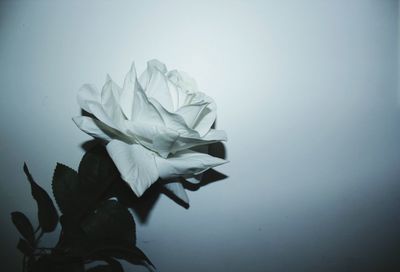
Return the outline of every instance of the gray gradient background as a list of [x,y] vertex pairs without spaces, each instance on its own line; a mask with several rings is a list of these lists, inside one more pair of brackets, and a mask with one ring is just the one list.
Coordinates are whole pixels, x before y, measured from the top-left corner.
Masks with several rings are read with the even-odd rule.
[[[0,6],[0,122],[1,126],[0,157],[0,225],[1,254],[2,268],[19,271],[21,257],[15,248],[18,236],[10,221],[9,212],[20,209],[34,219],[37,210],[22,172],[23,161],[27,161],[34,176],[48,190],[53,169],[57,160],[76,168],[83,153],[80,144],[90,138],[76,128],[71,119],[80,113],[76,100],[77,89],[84,83],[103,84],[107,72],[120,84],[133,59],[141,71],[148,59],[159,58],[171,68],[183,69],[196,78],[200,87],[216,100],[219,108],[217,127],[227,131],[229,138],[226,148],[230,163],[217,169],[230,177],[190,193],[191,206],[187,211],[163,195],[156,204],[147,223],[138,225],[138,243],[161,271],[316,271],[400,271],[400,173],[399,42],[399,6],[397,1],[384,0],[294,1],[41,1],[1,1]],[[50,245],[55,237],[49,237],[47,241]]]

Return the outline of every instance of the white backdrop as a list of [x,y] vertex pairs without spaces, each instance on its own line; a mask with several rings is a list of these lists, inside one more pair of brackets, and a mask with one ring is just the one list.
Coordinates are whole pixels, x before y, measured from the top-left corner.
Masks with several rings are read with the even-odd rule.
[[19,236],[10,221],[9,212],[20,209],[34,219],[36,209],[22,171],[22,162],[27,161],[34,176],[48,191],[54,166],[57,161],[76,168],[83,153],[80,144],[90,138],[74,126],[71,117],[81,114],[75,98],[77,91],[83,83],[103,84],[107,73],[120,84],[132,61],[136,62],[139,71],[143,70],[148,59],[157,58],[166,63],[168,67],[184,70],[193,76],[204,91],[215,99],[218,105],[218,128],[227,131],[229,139],[226,145],[228,164],[217,169],[230,177],[189,193],[191,207],[186,210],[164,196],[159,199],[146,222],[138,223],[138,244],[161,271],[307,271],[394,271],[400,269],[400,185],[400,126],[398,82],[399,39],[398,2],[389,0],[216,1],[4,1],[0,3],[0,109],[1,139],[0,143],[1,249],[2,263],[12,271],[19,271],[21,258],[15,247]]

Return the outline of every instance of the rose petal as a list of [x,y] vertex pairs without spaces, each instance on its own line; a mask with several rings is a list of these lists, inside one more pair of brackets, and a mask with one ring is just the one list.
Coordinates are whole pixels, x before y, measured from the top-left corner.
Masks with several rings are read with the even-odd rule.
[[93,137],[107,141],[107,142],[112,140],[113,139],[117,138],[122,140],[122,139],[126,140],[124,136],[118,131],[106,125],[100,121],[89,117],[83,116],[79,116],[73,118],[74,123],[83,131]]
[[125,77],[123,88],[120,97],[119,103],[123,113],[128,120],[131,119],[132,115],[132,110],[134,102],[134,96],[136,81],[136,71],[135,67],[134,62],[133,62],[129,71]]
[[102,89],[101,98],[101,103],[104,110],[109,117],[117,123],[121,123],[125,118],[121,109],[120,104],[120,95],[122,91],[120,87],[115,83],[112,80],[109,76],[107,76],[107,80],[105,84]]
[[167,73],[168,78],[176,85],[181,87],[184,91],[197,92],[198,92],[198,89],[196,81],[186,73],[182,71],[174,70],[172,70]]
[[203,173],[201,173],[201,174],[186,178],[186,181],[194,184],[199,184],[201,181],[203,177]]
[[139,122],[148,122],[157,125],[164,126],[165,124],[160,112],[158,110],[149,100],[143,90],[140,84],[136,80],[135,86],[134,97],[135,95],[132,116],[132,121],[134,122],[138,121]]
[[198,91],[197,85],[194,79],[193,79],[185,73],[175,70],[167,72],[167,76],[169,80],[175,88],[170,88],[171,93],[173,93],[173,97],[175,100],[175,108],[176,110],[185,105],[188,105],[191,101],[196,95],[195,95]]
[[142,146],[137,144],[127,144],[118,140],[113,140],[108,143],[106,147],[109,154],[119,171],[123,180],[125,180],[136,194],[139,198],[145,191],[148,188],[158,179],[158,173],[154,158],[154,154]]
[[150,78],[146,88],[144,89],[147,96],[153,98],[159,102],[163,107],[169,111],[174,111],[174,107],[166,76],[159,70],[157,68],[149,66],[148,69]]
[[112,128],[119,131],[123,132],[125,131],[124,126],[123,120],[119,120],[119,119],[114,120],[109,116],[100,103],[88,101],[87,103],[88,109],[89,109],[91,114],[92,114],[99,120],[103,123]]
[[164,185],[165,187],[177,197],[184,202],[188,204],[189,204],[189,199],[185,189],[184,189],[183,185],[179,182],[172,182]]
[[150,149],[156,152],[163,157],[167,157],[174,145],[174,144],[179,136],[179,134],[173,130],[169,129],[164,126],[158,126],[147,123],[139,122],[129,122],[128,127],[128,133],[137,139],[138,142]]
[[139,78],[139,82],[144,90],[148,89],[147,88],[151,77],[152,69],[156,69],[160,71],[164,74],[168,71],[167,70],[166,65],[155,59],[154,59],[147,62],[147,67],[145,71],[143,72]]
[[154,107],[156,108],[160,115],[162,117],[166,127],[170,128],[176,131],[182,135],[195,137],[199,134],[194,130],[188,127],[188,126],[182,116],[176,113],[172,113],[168,111],[157,101],[151,98],[149,100]]
[[163,108],[158,102],[153,99],[150,99],[150,102],[155,106],[162,117],[166,126],[178,132],[180,135],[171,150],[173,152],[186,149],[195,146],[207,144],[219,141],[226,141],[226,134],[224,131],[220,131],[211,129],[202,137],[200,135],[196,130],[189,128],[182,116],[176,113],[172,113]]
[[193,127],[200,135],[201,136],[203,136],[209,132],[212,126],[216,119],[216,104],[213,102],[209,104],[202,111],[197,118],[195,123]]
[[159,157],[155,157],[155,159],[159,175],[161,178],[166,179],[175,178],[181,176],[190,176],[197,175],[213,167],[226,163],[228,161],[215,157],[211,156],[207,154],[196,152],[188,150],[178,152],[173,156],[166,159]]
[[[189,107],[194,104],[203,103],[208,103],[207,107],[201,110],[194,121],[185,119],[190,127],[194,129],[202,136],[206,134],[210,129],[215,120],[216,116],[216,105],[213,99],[198,90],[195,80],[183,72],[179,72],[175,70],[168,73],[168,76],[171,82],[173,82],[176,87],[178,94],[178,113],[182,108]],[[185,113],[180,115],[185,116]]]
[[[200,174],[192,176],[193,177],[188,177],[187,176],[186,181],[194,184],[199,184],[201,182],[204,173],[200,173]],[[209,150],[209,145],[202,145],[194,148],[191,150],[198,152],[208,154]]]
[[188,127],[192,128],[192,130],[197,122],[198,124],[198,119],[201,115],[202,111],[206,108],[209,103],[207,102],[201,102],[194,104],[186,105],[178,109],[176,113],[180,115],[185,121]]
[[227,140],[226,134],[225,131],[212,129],[203,137],[198,136],[189,137],[191,136],[179,136],[178,138],[171,149],[172,154],[173,153],[190,148],[199,146]]
[[201,138],[205,141],[227,141],[227,136],[226,132],[222,130],[210,129],[208,133]]

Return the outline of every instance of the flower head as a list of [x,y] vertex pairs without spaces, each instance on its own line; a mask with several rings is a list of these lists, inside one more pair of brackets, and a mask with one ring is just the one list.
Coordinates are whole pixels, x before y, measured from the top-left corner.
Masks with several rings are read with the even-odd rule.
[[[106,141],[106,148],[124,180],[128,183],[136,194],[140,196],[159,178],[174,181],[179,177],[188,178],[195,176],[211,168],[227,162],[225,160],[195,151],[194,147],[227,140],[225,132],[211,128],[216,118],[216,105],[213,99],[198,90],[195,81],[183,72],[174,71],[168,71],[165,65],[157,60],[152,60],[148,62],[147,68],[138,79],[134,64],[126,75],[122,88],[118,85],[108,76],[106,82],[100,92],[94,86],[86,84],[78,91],[78,102],[82,109],[91,114],[92,117],[80,116],[73,118],[76,125],[83,131],[94,137]],[[173,192],[184,201],[189,202],[186,194],[180,182],[166,183],[167,188]]]

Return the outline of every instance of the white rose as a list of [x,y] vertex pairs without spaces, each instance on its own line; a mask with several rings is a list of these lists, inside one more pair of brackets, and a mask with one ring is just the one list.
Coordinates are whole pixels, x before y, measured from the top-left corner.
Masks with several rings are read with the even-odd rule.
[[[81,108],[96,117],[81,116],[73,118],[77,126],[83,131],[96,138],[104,139],[107,143],[106,148],[124,180],[128,183],[136,194],[140,196],[159,178],[173,180],[179,177],[191,178],[213,167],[223,164],[225,160],[192,150],[193,147],[226,140],[226,135],[224,131],[211,129],[216,117],[216,105],[213,99],[198,91],[194,80],[183,73],[175,70],[168,72],[164,64],[156,60],[148,61],[147,70],[137,79],[134,63],[124,80],[123,88],[119,87],[108,75],[105,84],[100,93],[93,85],[85,85],[78,91],[78,102]],[[176,182],[166,184],[167,188],[173,192],[184,201],[189,202],[186,193],[181,183]]]

